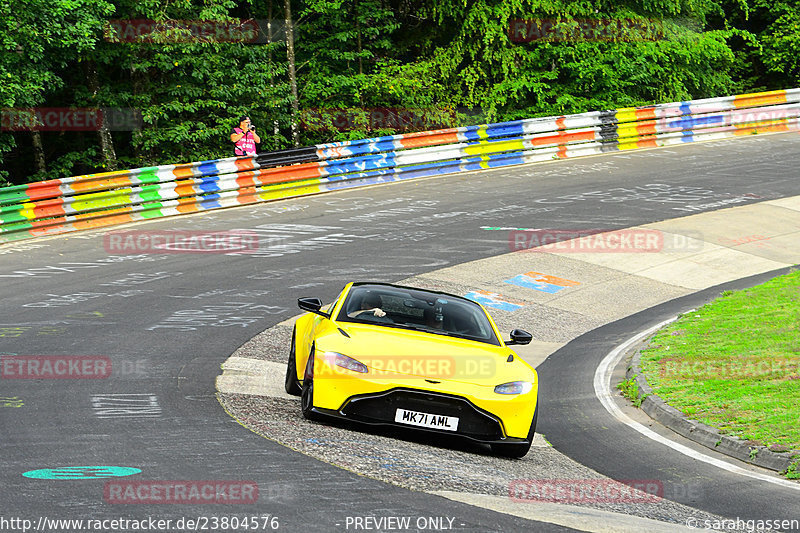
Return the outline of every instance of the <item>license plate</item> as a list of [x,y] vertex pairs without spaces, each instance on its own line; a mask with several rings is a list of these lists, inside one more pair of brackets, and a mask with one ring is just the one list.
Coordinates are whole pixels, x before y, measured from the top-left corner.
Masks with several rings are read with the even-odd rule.
[[410,425],[436,429],[441,429],[449,431],[456,431],[458,426],[459,418],[413,411],[397,408],[394,422]]

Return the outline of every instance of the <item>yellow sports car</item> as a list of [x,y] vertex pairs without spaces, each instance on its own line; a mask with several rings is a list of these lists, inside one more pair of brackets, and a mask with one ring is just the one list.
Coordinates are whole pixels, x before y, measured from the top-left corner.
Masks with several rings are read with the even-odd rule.
[[297,319],[292,336],[286,376],[286,392],[301,396],[302,414],[309,419],[332,417],[373,425],[390,425],[455,435],[490,444],[494,453],[509,457],[522,457],[528,452],[536,428],[538,388],[536,371],[507,346],[530,343],[532,336],[523,330],[513,330],[509,341],[503,341],[494,322],[480,304],[451,294],[381,283],[349,283],[333,303],[324,307],[318,298],[299,298],[298,306],[308,312]]

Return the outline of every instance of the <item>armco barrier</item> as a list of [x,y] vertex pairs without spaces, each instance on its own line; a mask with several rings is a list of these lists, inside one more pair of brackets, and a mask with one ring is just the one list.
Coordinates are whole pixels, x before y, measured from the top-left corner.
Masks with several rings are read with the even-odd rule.
[[327,144],[267,153],[261,155],[102,173],[0,188],[0,242],[100,227],[140,220],[222,208],[371,184],[630,149],[654,147],[768,132],[800,130],[800,88],[776,91],[611,110],[439,130]]

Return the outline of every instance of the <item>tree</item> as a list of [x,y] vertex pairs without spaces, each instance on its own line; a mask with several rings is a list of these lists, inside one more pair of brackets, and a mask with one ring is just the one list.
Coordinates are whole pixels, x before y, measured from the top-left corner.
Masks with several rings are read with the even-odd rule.
[[[240,115],[250,114],[254,124],[267,125],[276,120],[286,124],[287,84],[274,84],[285,69],[285,64],[272,61],[273,49],[283,45],[274,43],[255,44],[235,39],[206,38],[183,29],[167,30],[147,35],[143,42],[125,42],[115,43],[123,55],[117,63],[125,72],[111,73],[111,78],[119,76],[137,80],[132,88],[118,94],[119,103],[140,109],[146,126],[132,141],[145,161],[154,163],[193,161],[233,155],[227,139],[230,130]],[[209,0],[201,3],[185,2],[162,5],[156,2],[134,2],[126,8],[126,16],[134,19],[215,21],[220,24],[233,23],[241,19],[230,14],[236,4],[226,0]],[[281,148],[286,142],[285,138],[263,136],[262,150]]]
[[[78,55],[94,49],[101,36],[95,31],[114,10],[113,5],[104,0],[5,0],[0,5],[0,108],[30,108],[43,104],[48,94],[64,85],[61,73]],[[0,163],[6,153],[17,147],[18,141],[31,133],[14,133],[0,132]],[[39,165],[43,165],[42,136],[34,135],[33,140],[39,144]],[[0,170],[0,179],[6,179],[9,174],[7,170]]]
[[[374,92],[376,75],[384,64],[394,61],[402,52],[395,39],[395,33],[400,27],[395,10],[380,0],[307,0],[303,5],[297,25],[298,75],[302,89],[299,99],[302,107],[329,125],[316,132],[313,130],[306,132],[305,142],[315,142],[318,135],[329,135],[336,139],[357,138],[368,136],[367,109],[371,107],[398,105],[400,101],[390,97],[382,91]],[[337,114],[343,113],[345,109],[355,118],[352,130],[338,134],[329,124]]]
[[503,120],[546,114],[560,114],[644,103],[723,94],[733,86],[731,75],[733,56],[726,44],[724,31],[698,33],[665,19],[665,39],[652,40],[622,33],[614,40],[576,38],[572,40],[537,40],[527,43],[513,43],[509,37],[510,24],[517,19],[545,19],[556,21],[565,35],[578,26],[576,19],[648,20],[695,16],[702,20],[710,6],[696,6],[692,12],[682,2],[636,3],[592,3],[525,0],[477,0],[470,2],[451,2],[444,0],[427,0],[417,13],[432,27],[421,44],[422,59],[403,66],[397,74],[408,79],[426,79],[432,88],[438,88],[439,98],[459,107],[479,108],[486,120]]
[[[800,78],[800,0],[600,0],[589,2],[562,0],[169,0],[6,0],[0,7],[0,107],[72,107],[138,110],[144,127],[81,132],[0,131],[0,180],[24,181],[128,168],[231,156],[229,132],[239,115],[250,114],[262,137],[261,151],[398,132],[394,125],[369,123],[372,108],[406,109],[427,119],[412,126],[417,130],[714,96],[798,85]],[[265,18],[271,19],[263,39],[227,39],[173,23],[182,20],[248,26]],[[548,19],[563,38],[521,40],[514,38],[514,20]],[[142,34],[116,35],[114,20],[150,19],[161,24]],[[586,39],[581,26],[598,18],[619,25],[616,35]],[[302,129],[302,110],[330,110],[327,127]],[[345,130],[334,129],[330,119],[344,111],[352,121]],[[661,34],[638,33],[629,24],[656,25]]]

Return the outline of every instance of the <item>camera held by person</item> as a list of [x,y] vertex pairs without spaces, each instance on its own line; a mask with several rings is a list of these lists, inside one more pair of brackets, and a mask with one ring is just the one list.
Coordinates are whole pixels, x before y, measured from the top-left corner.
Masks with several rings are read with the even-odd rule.
[[252,156],[256,155],[256,144],[260,144],[260,138],[255,132],[256,129],[248,116],[242,116],[239,120],[239,126],[232,128],[230,136],[231,143],[234,143],[234,155],[239,156],[247,155]]

